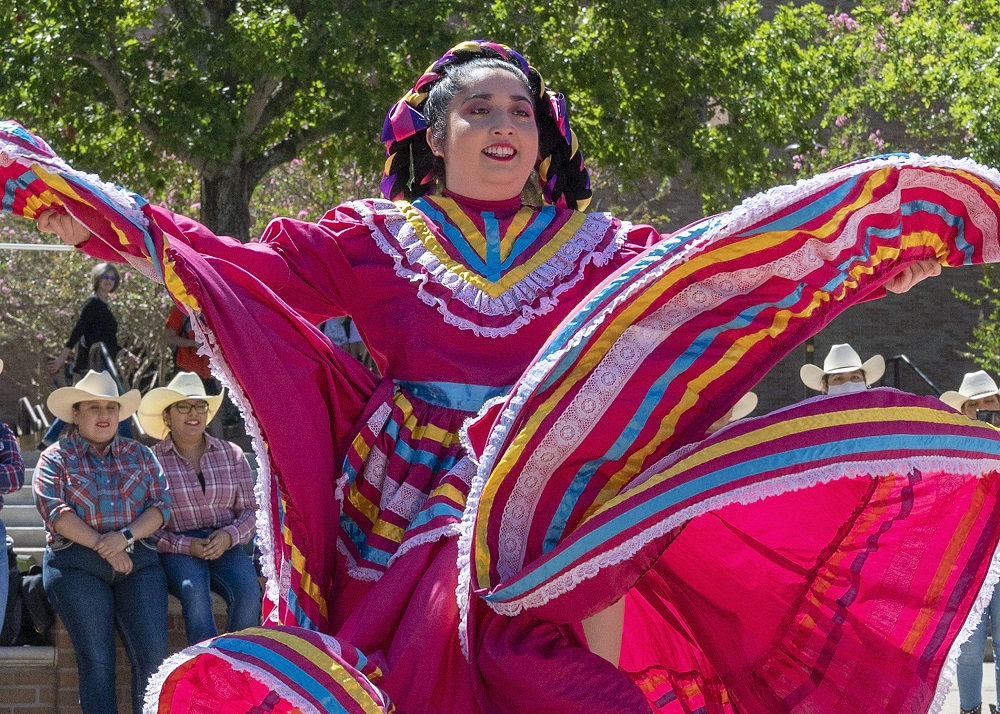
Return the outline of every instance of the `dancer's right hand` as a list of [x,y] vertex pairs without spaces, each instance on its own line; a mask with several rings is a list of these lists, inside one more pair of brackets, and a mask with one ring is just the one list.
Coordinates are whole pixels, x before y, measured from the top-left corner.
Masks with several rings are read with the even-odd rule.
[[66,244],[73,246],[83,243],[91,237],[91,231],[69,214],[50,209],[41,213],[37,220],[37,226],[40,231],[46,233],[54,233]]

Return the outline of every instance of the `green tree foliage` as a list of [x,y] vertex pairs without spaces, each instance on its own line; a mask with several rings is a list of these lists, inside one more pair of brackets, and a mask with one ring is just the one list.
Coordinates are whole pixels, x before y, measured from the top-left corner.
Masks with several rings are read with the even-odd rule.
[[842,54],[827,41],[831,27],[818,4],[804,7],[781,6],[772,21],[762,21],[760,3],[751,0],[630,3],[626,13],[616,1],[533,3],[496,1],[491,18],[483,20],[484,33],[523,47],[552,86],[565,90],[571,104],[572,121],[590,163],[598,168],[597,177],[620,181],[622,191],[652,180],[665,190],[671,180],[700,190],[706,211],[718,211],[755,192],[789,179],[788,144],[818,144],[818,123],[832,88],[851,80],[852,67],[842,60]]
[[378,132],[385,109],[420,69],[414,67],[450,41],[453,28],[444,22],[446,5],[434,0],[343,0],[281,2],[216,0],[174,0],[167,2],[104,0],[46,0],[36,3],[5,3],[0,11],[0,38],[6,75],[0,89],[0,111],[40,132],[77,166],[119,179],[124,175],[151,189],[165,189],[176,176],[177,163],[198,173],[201,221],[217,232],[249,238],[249,201],[255,187],[273,168],[285,164],[316,142],[335,137],[326,155],[331,160],[363,154],[373,166]]
[[322,1],[142,0],[41,0],[35,3],[5,3],[0,11],[0,45],[6,80],[0,84],[0,113],[35,129],[77,166],[146,192],[147,198],[200,218],[213,230],[247,238],[275,214],[315,218],[340,199],[374,195],[383,156],[378,138],[385,110],[444,49],[461,39],[486,36],[522,49],[552,86],[566,93],[573,123],[599,188],[616,197],[599,208],[632,209],[634,217],[662,216],[652,201],[682,184],[696,189],[707,211],[721,210],[760,190],[854,159],[896,148],[967,155],[990,164],[1000,162],[1000,133],[995,129],[999,0],[867,0],[851,4],[851,12],[828,15],[819,5],[779,5],[766,22],[755,0],[633,0],[625,13],[617,0],[512,0],[473,4],[452,0],[326,0]]
[[[807,171],[859,157],[859,147],[872,147],[872,153],[900,151],[968,157],[989,166],[1000,166],[1000,122],[996,108],[1000,103],[1000,2],[994,0],[874,0],[861,3],[850,13],[831,17],[835,39],[850,57],[856,80],[832,93],[828,112],[821,123],[829,133],[829,155],[821,158],[814,155],[801,157]],[[986,369],[1000,370],[1000,275],[994,265],[987,268],[979,294],[958,296],[980,309],[982,318],[970,344],[971,356]]]
[[447,0],[255,1],[183,0],[155,3],[144,0],[43,1],[31,4],[9,3],[0,11],[0,35],[6,80],[0,87],[0,112],[37,130],[76,165],[159,196],[195,175],[201,221],[217,232],[248,238],[252,193],[274,168],[308,156],[314,173],[334,182],[345,163],[376,175],[382,159],[377,141],[385,110],[443,50],[461,38],[490,37],[523,49],[551,84],[567,93],[582,146],[595,165],[626,188],[651,179],[663,186],[684,172],[714,210],[787,177],[788,160],[781,148],[795,142],[811,144],[828,89],[844,80],[840,54],[815,41],[827,27],[819,7],[782,8],[773,21],[761,23],[757,2],[635,0],[624,13],[616,0],[468,3]]

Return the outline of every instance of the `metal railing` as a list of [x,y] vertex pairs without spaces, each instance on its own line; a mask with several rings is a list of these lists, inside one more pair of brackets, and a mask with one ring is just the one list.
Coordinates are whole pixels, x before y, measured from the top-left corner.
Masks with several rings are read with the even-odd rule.
[[900,388],[901,378],[901,366],[907,367],[934,392],[935,395],[940,396],[943,392],[918,366],[913,363],[908,356],[901,354],[886,359],[886,363],[887,367],[891,367],[892,381],[892,386],[896,388]]
[[28,434],[44,431],[51,425],[41,404],[32,404],[27,397],[21,397],[18,401],[18,415],[17,420],[18,436],[24,436]]

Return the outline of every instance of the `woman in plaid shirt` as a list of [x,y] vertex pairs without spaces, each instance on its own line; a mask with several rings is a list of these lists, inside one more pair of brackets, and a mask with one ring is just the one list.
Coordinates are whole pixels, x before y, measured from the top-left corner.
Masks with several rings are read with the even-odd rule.
[[117,713],[115,678],[115,632],[116,624],[132,665],[132,711],[141,711],[146,682],[167,655],[167,585],[156,551],[144,541],[171,515],[164,475],[150,448],[117,434],[119,422],[129,418],[138,408],[140,396],[136,389],[119,396],[115,382],[107,372],[90,372],[75,386],[54,390],[46,402],[52,414],[76,426],[72,433],[46,449],[40,456],[33,481],[34,500],[46,526],[47,545],[43,561],[43,588],[70,635],[76,653],[81,707],[84,714]]
[[163,467],[171,495],[170,519],[154,534],[170,592],[181,601],[189,645],[218,635],[213,614],[211,592],[216,592],[226,601],[228,609],[227,632],[260,625],[261,592],[256,569],[243,546],[249,543],[254,533],[256,509],[251,468],[238,446],[206,434],[206,428],[222,404],[223,394],[207,396],[202,379],[193,372],[179,372],[166,387],[153,389],[143,397],[137,416],[147,434],[163,440],[152,449]]

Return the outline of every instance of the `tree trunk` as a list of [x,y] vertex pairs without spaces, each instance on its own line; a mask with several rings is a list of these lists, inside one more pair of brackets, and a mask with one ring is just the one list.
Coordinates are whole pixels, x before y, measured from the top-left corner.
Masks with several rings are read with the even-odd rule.
[[203,172],[201,180],[201,222],[215,234],[231,236],[245,242],[249,241],[250,221],[249,200],[253,187],[248,185],[248,174],[245,162],[220,167],[216,166]]

